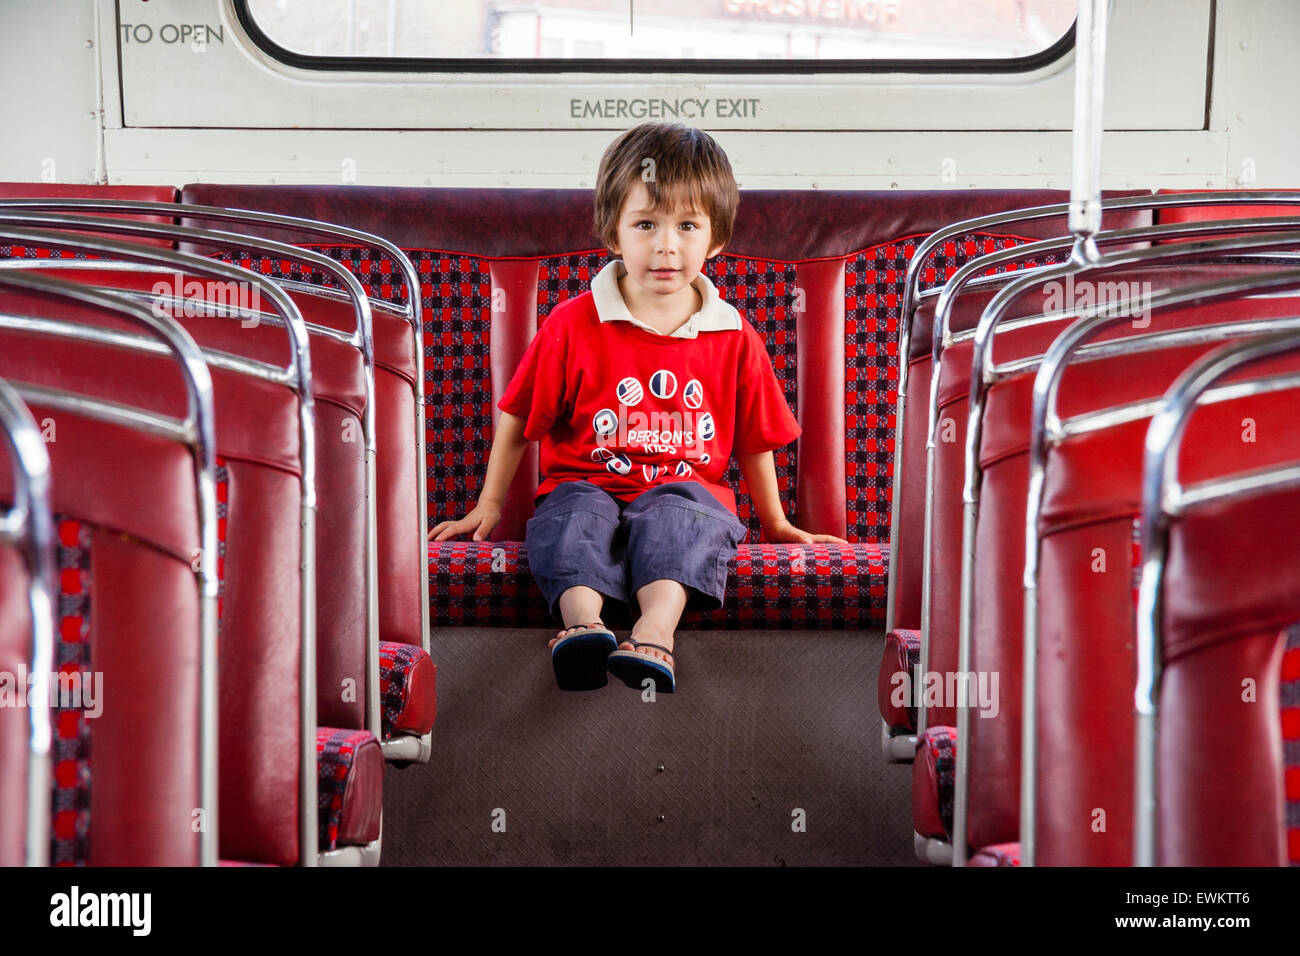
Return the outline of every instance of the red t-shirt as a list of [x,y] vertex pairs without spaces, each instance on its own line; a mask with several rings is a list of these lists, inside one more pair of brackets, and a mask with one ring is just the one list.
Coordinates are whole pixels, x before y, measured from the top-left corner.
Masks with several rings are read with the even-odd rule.
[[732,452],[756,453],[783,447],[802,432],[780,389],[762,338],[746,320],[739,330],[702,332],[692,339],[655,334],[625,321],[600,322],[590,290],[553,308],[531,343],[497,407],[525,420],[524,437],[540,442],[540,496],[565,481],[587,480],[627,502],[659,483],[687,480],[699,481],[735,514],[735,496],[723,477]]

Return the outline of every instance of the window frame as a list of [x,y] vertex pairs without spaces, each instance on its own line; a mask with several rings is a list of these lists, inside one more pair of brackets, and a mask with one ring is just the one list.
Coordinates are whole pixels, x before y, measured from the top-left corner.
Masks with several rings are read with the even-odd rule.
[[1077,17],[1056,43],[1035,54],[1018,58],[910,59],[837,59],[815,60],[632,58],[529,58],[322,56],[298,53],[279,45],[263,31],[248,7],[248,0],[230,0],[237,20],[251,42],[276,62],[295,69],[320,72],[434,74],[550,74],[591,73],[646,74],[661,73],[684,74],[793,76],[815,74],[1004,74],[1029,73],[1046,67],[1074,51]]

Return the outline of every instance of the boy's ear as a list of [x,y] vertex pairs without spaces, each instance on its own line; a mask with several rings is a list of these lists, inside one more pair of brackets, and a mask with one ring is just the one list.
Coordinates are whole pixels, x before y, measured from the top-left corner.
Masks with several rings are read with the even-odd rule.
[[726,243],[721,243],[709,251],[706,258],[711,259],[717,256],[723,249]]

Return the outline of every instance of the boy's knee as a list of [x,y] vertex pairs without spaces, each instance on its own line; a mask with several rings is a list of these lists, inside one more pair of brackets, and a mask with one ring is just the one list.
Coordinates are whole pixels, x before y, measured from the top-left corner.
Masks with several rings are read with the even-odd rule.
[[560,515],[569,516],[579,513],[594,514],[618,523],[620,515],[620,509],[617,501],[608,493],[588,481],[564,482],[547,494],[527,524],[531,524],[537,520]]

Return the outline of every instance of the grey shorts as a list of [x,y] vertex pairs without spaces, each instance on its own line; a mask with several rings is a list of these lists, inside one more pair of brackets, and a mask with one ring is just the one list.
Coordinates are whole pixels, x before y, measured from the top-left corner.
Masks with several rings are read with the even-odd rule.
[[687,609],[711,610],[722,606],[728,566],[747,530],[704,486],[695,481],[673,482],[651,488],[631,502],[624,502],[588,481],[565,482],[540,499],[533,517],[527,522],[525,542],[529,567],[553,615],[559,620],[558,597],[570,587],[583,584],[632,609],[636,607],[635,591],[651,581],[663,578],[679,581],[687,590]]

